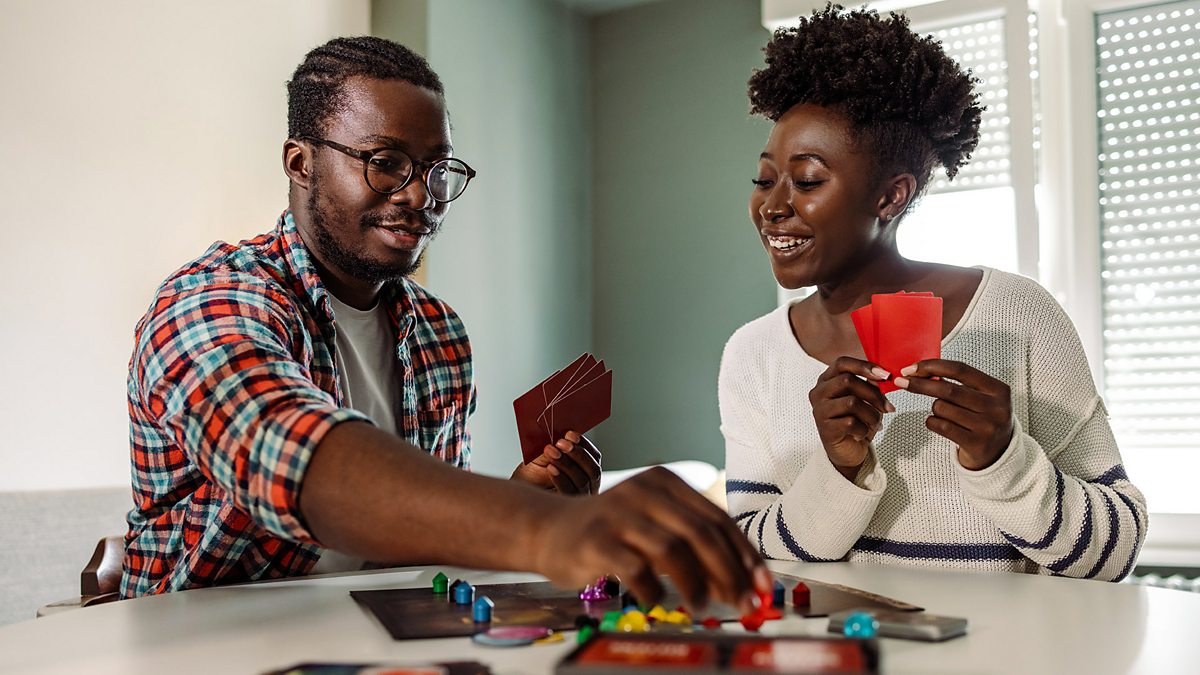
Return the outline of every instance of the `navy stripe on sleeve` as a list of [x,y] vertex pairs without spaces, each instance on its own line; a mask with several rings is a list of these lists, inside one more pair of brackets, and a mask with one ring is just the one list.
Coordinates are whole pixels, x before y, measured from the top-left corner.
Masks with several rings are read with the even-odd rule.
[[1109,496],[1104,492],[1100,492],[1106,503],[1106,507],[1109,514],[1110,526],[1109,537],[1098,560],[1091,570],[1086,574],[1084,578],[1094,578],[1100,571],[1108,560],[1118,540],[1119,528],[1119,519],[1117,511],[1114,504]]
[[1103,474],[1092,481],[1091,482],[1103,485],[1110,486],[1119,480],[1123,480],[1128,481],[1128,477],[1125,470],[1120,463],[1111,468]]
[[726,494],[739,493],[764,494],[782,494],[781,489],[777,486],[772,484],[761,482],[742,480],[731,480],[726,482]]
[[1018,560],[1024,557],[1019,550],[1008,544],[977,544],[914,542],[904,542],[866,536],[862,536],[853,546],[854,551],[883,553],[903,558],[918,559],[975,561],[973,560]]
[[839,559],[823,558],[812,555],[797,543],[784,522],[781,507],[777,515],[776,523],[777,529],[777,533],[790,553],[796,558],[801,561],[808,562],[835,562]]
[[1036,542],[1029,542],[1020,537],[1001,530],[1001,534],[1013,544],[1021,548],[1042,549],[1048,547],[1057,536],[1063,521],[1063,503],[1065,484],[1062,474],[1059,470],[1055,468],[1056,490],[1056,508],[1054,518],[1048,531],[1044,537]]
[[1070,554],[1061,559],[1050,564],[1046,567],[1055,572],[1061,572],[1077,561],[1083,554],[1090,543],[1092,534],[1092,513],[1091,500],[1085,493],[1085,515],[1082,527],[1073,549]]
[[[1132,498],[1122,492],[1116,492],[1117,495],[1129,509],[1134,522],[1136,537],[1140,541],[1142,537],[1141,524],[1139,517]],[[1117,579],[1123,579],[1130,573],[1136,561],[1139,551],[1139,547],[1133,547],[1130,556]]]

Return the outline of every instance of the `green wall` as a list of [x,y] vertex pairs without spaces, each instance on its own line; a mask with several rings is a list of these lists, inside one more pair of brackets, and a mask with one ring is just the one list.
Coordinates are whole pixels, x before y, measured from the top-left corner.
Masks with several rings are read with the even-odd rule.
[[445,82],[457,153],[480,172],[467,194],[452,206],[443,231],[427,255],[428,286],[458,309],[473,339],[480,399],[473,426],[476,471],[506,476],[519,460],[511,400],[586,349],[594,352],[614,369],[613,417],[592,434],[604,452],[606,469],[693,458],[724,466],[716,398],[716,379],[722,345],[735,328],[775,306],[775,288],[765,256],[748,223],[746,206],[757,155],[765,141],[768,124],[748,117],[744,86],[768,36],[759,23],[759,0],[666,0],[590,16],[550,0],[375,0],[372,5],[372,31],[422,50]]
[[602,444],[608,469],[681,459],[700,459],[725,466],[716,397],[718,365],[724,342],[737,327],[775,307],[775,287],[766,258],[747,218],[747,202],[758,159],[770,125],[747,114],[746,82],[769,35],[760,23],[758,0],[667,0],[601,15],[593,19],[591,35],[594,167],[593,256],[595,276],[593,298],[595,350],[614,368],[614,415],[594,435]]
[[511,404],[514,398],[592,346],[590,230],[590,118],[587,18],[551,0],[405,0],[401,2],[378,0],[372,6],[373,33],[407,42],[420,41],[418,26],[425,21],[426,56],[444,82],[456,153],[479,172],[466,193],[452,205],[443,230],[427,254],[427,285],[460,313],[472,339],[480,398],[472,424],[475,471],[507,476],[521,460]]

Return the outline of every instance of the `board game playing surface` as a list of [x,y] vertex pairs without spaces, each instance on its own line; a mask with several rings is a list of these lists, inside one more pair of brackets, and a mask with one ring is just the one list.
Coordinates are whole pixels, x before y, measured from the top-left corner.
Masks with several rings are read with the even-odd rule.
[[[351,591],[351,596],[375,616],[396,640],[469,636],[479,631],[472,618],[470,605],[456,605],[447,594],[434,594],[429,587],[363,591]],[[620,599],[615,597],[606,601],[585,603],[578,598],[578,591],[564,590],[546,582],[481,585],[475,587],[475,598],[487,595],[495,604],[491,626],[534,625],[546,627],[556,631],[575,630],[575,618],[583,613],[601,619],[605,612],[621,609]],[[843,609],[858,608],[885,608],[903,611],[920,611],[920,607],[849,587],[803,579],[812,592],[809,606],[790,608],[794,613],[808,617],[824,616]],[[693,617],[697,622],[705,616],[714,616],[723,622],[739,620],[737,611],[725,605],[713,605],[701,616]],[[660,604],[669,609],[682,604],[681,597],[664,578],[667,596]],[[801,579],[784,575],[776,575],[790,590]]]
[[[479,631],[472,619],[471,607],[457,605],[445,594],[434,594],[429,587],[365,591],[351,591],[351,596],[375,615],[396,640],[469,636]],[[475,597],[488,596],[494,604],[491,626],[531,625],[546,627],[556,631],[575,630],[575,618],[583,613],[601,619],[605,612],[621,609],[619,596],[606,601],[584,603],[578,598],[579,591],[565,590],[547,582],[480,585],[475,587]],[[709,608],[708,613],[724,621],[735,621],[739,616],[733,608],[717,605]],[[667,594],[660,604],[671,609],[683,603],[681,597],[665,579]]]

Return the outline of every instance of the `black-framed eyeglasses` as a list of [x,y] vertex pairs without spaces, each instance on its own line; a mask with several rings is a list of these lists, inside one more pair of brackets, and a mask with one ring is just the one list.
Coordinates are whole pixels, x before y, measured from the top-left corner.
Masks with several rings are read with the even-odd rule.
[[301,139],[331,148],[362,161],[364,168],[364,180],[374,192],[389,195],[404,189],[420,170],[426,190],[435,201],[442,203],[453,201],[464,192],[470,180],[476,176],[476,172],[458,158],[444,158],[432,161],[418,161],[399,149],[386,147],[369,150],[360,150],[325,139],[305,136]]

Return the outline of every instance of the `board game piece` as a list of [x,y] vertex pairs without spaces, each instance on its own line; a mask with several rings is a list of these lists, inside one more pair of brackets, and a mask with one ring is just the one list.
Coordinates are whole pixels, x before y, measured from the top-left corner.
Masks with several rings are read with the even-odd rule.
[[645,615],[639,611],[626,612],[617,623],[616,628],[617,632],[647,632],[650,628],[649,623]]
[[462,581],[455,587],[453,592],[455,604],[464,606],[473,604],[475,589],[468,582]]
[[621,593],[619,581],[614,578],[606,577],[605,580],[604,589],[605,593],[611,597],[618,597]]
[[810,605],[811,595],[810,588],[802,581],[798,581],[792,591],[792,604],[796,607],[806,607]]
[[550,629],[540,626],[509,626],[505,627],[494,627],[486,631],[474,634],[472,638],[475,642],[491,646],[522,646],[531,644],[536,641],[547,637],[553,633]]
[[778,620],[782,618],[782,612],[774,606],[773,602],[774,598],[774,594],[760,591],[756,593],[759,600],[759,605],[756,611],[764,620]]
[[756,632],[760,629],[765,620],[760,612],[755,611],[742,616],[740,619],[741,624],[747,631]]
[[779,581],[775,581],[773,587],[772,602],[772,606],[777,608],[785,606],[786,587]]
[[778,574],[779,578],[785,579],[787,583],[803,582],[809,590],[809,603],[806,605],[793,602],[792,613],[805,617],[822,617],[838,611],[853,609],[887,609],[910,612],[923,610],[919,606],[852,587],[782,574]]
[[626,591],[620,595],[620,607],[624,608],[631,606],[637,607],[641,605],[631,591]]
[[596,602],[609,600],[612,596],[606,592],[607,580],[605,577],[600,577],[592,584],[587,585],[579,595],[580,600],[591,602]]
[[721,625],[721,621],[717,618],[713,616],[707,616],[701,621],[701,625],[708,629],[719,629]]
[[656,621],[664,621],[667,619],[668,613],[661,605],[655,605],[652,609],[647,612],[646,616],[655,620]]
[[692,625],[692,619],[690,615],[685,612],[675,610],[668,613],[664,621],[671,624],[684,625]]
[[578,630],[577,637],[577,643],[585,643],[596,631],[596,629],[589,625],[585,625]]
[[855,638],[867,639],[875,637],[878,631],[879,623],[870,613],[864,612],[854,612],[845,618],[843,624],[843,632],[846,637]]
[[494,604],[487,595],[482,595],[473,603],[473,620],[477,623],[490,623],[492,618]]
[[432,592],[435,594],[443,594],[448,592],[448,579],[444,573],[439,572],[434,577],[432,581]]

